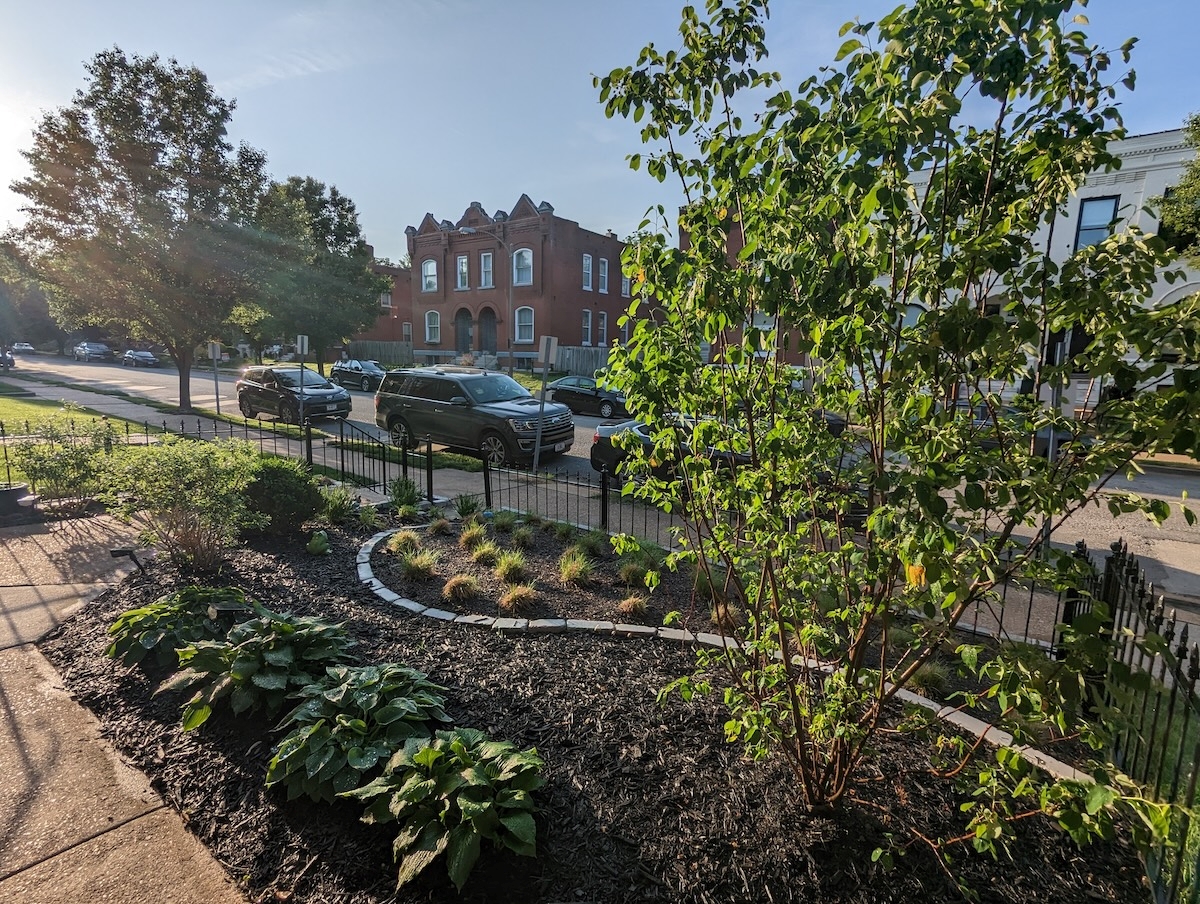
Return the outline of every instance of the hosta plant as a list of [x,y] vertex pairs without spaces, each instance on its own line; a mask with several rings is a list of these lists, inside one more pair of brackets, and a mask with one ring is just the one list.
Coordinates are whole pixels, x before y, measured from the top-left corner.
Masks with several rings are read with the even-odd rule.
[[429,738],[434,724],[449,722],[444,710],[443,688],[429,681],[423,673],[397,663],[357,667],[331,666],[322,680],[302,689],[297,694],[303,701],[284,718],[280,727],[291,729],[279,744],[269,765],[265,784],[269,786],[281,782],[287,786],[289,799],[305,794],[316,800],[331,801],[335,794],[358,787],[410,737]]
[[341,625],[332,625],[316,619],[261,611],[260,617],[235,625],[223,641],[197,641],[177,651],[182,671],[160,687],[160,691],[183,690],[195,691],[183,710],[183,728],[190,731],[203,724],[211,714],[213,704],[227,697],[234,714],[262,708],[272,717],[279,712],[288,696],[318,681],[326,667],[346,662],[350,657],[348,650],[353,643]]
[[536,831],[532,793],[544,783],[540,774],[543,764],[535,749],[520,751],[510,742],[489,740],[483,731],[463,728],[437,732],[433,741],[411,738],[387,763],[383,775],[361,788],[342,795],[370,802],[362,819],[368,823],[399,822],[400,829],[392,848],[399,865],[397,888],[408,883],[444,851],[450,878],[460,891],[475,864],[483,839],[522,855],[535,856]]
[[247,601],[242,591],[236,588],[211,588],[189,586],[163,596],[151,604],[122,612],[107,631],[113,639],[105,651],[108,656],[119,659],[126,667],[138,664],[151,653],[159,666],[174,666],[178,664],[177,649],[197,641],[223,638],[237,619],[252,609],[253,603]]

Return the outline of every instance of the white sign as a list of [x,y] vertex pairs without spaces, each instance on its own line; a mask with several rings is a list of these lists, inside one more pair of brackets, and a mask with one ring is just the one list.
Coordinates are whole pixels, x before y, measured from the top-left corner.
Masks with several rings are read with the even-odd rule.
[[557,337],[545,335],[541,337],[539,353],[539,366],[543,369],[548,370],[553,368],[556,364],[558,347],[558,341]]
[[296,348],[296,352],[301,355],[306,355],[309,351],[309,339],[308,335],[297,335]]
[[221,360],[222,356],[222,346],[220,342],[209,342],[208,351],[208,355],[210,359],[214,361]]

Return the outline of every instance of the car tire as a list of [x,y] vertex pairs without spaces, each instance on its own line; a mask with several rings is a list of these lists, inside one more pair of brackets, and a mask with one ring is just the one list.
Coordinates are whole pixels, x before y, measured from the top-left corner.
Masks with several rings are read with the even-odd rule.
[[290,425],[299,425],[301,421],[299,407],[292,404],[286,404],[281,407],[279,418],[283,423]]
[[611,401],[606,400],[601,402],[599,409],[601,417],[607,419],[612,418],[615,412],[615,408]]
[[254,417],[256,413],[248,398],[244,396],[238,400],[239,409],[245,418],[250,419]]
[[367,377],[363,377],[360,382],[360,387],[363,392],[368,392],[371,388],[371,380]]
[[413,448],[413,439],[411,431],[406,421],[401,418],[397,418],[389,423],[389,437],[391,444],[399,448]]
[[481,438],[479,451],[481,458],[493,467],[503,467],[511,457],[507,442],[502,435],[494,431],[487,431]]

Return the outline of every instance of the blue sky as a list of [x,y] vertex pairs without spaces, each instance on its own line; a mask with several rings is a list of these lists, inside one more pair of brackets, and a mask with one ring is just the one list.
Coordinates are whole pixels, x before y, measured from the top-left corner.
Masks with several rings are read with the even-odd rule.
[[[356,201],[366,236],[380,255],[398,258],[406,252],[404,229],[428,213],[455,221],[472,200],[491,212],[510,209],[522,192],[591,230],[629,234],[652,204],[679,205],[677,190],[629,170],[624,157],[641,149],[635,125],[605,118],[591,78],[634,61],[649,40],[662,50],[677,47],[679,0],[240,0],[175,0],[86,0],[7,1],[0,30],[0,227],[18,221],[20,200],[7,186],[25,171],[19,149],[28,146],[39,112],[66,104],[84,79],[83,63],[113,44],[128,52],[173,57],[204,70],[223,96],[236,99],[231,137],[265,150],[273,176],[309,175],[334,185]],[[1087,10],[1092,38],[1109,48],[1136,34],[1137,90],[1122,101],[1126,124],[1132,133],[1178,128],[1190,112],[1200,112],[1200,80],[1195,78],[1194,40],[1200,32],[1200,0],[1093,0]],[[791,86],[834,58],[840,25],[849,18],[875,19],[898,0],[775,0],[768,29],[770,63]]]

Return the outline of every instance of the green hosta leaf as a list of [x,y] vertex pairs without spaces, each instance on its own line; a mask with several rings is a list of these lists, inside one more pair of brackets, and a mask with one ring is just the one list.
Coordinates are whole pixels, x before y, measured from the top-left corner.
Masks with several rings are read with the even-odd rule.
[[257,672],[251,676],[251,682],[256,686],[268,690],[283,690],[287,688],[288,684],[288,676],[286,672]]
[[236,715],[253,708],[257,701],[257,695],[254,691],[247,687],[239,686],[232,691],[230,699],[231,708]]
[[408,779],[394,797],[405,802],[414,802],[422,800],[436,790],[436,784],[434,780],[414,774]]
[[336,756],[338,752],[333,744],[327,744],[311,753],[305,762],[305,767],[308,777],[314,777]]
[[[416,877],[446,848],[449,841],[449,834],[437,822],[429,822],[423,828],[416,842],[410,846],[404,855],[398,874],[397,888],[402,887]],[[402,853],[398,849],[396,854]]]
[[534,845],[536,838],[536,826],[533,816],[527,812],[519,812],[501,816],[501,823],[508,831],[520,841],[528,845]]
[[398,698],[374,712],[374,719],[378,724],[387,725],[399,720],[420,714],[418,710],[411,700]]
[[460,824],[450,831],[447,849],[447,872],[456,889],[460,892],[478,858],[480,850],[480,836],[468,825]]
[[335,795],[340,795],[350,791],[356,787],[361,778],[361,773],[357,772],[353,769],[343,769],[336,774],[332,780],[333,791]]
[[288,646],[277,649],[263,651],[263,660],[269,664],[280,667],[286,667],[291,665],[295,660],[293,648]]
[[201,726],[210,716],[212,711],[210,706],[206,704],[194,705],[190,705],[185,708],[182,726],[185,731],[191,731]]
[[353,747],[347,753],[347,762],[353,768],[360,771],[365,771],[374,767],[381,758],[381,750],[376,747],[361,748]]

